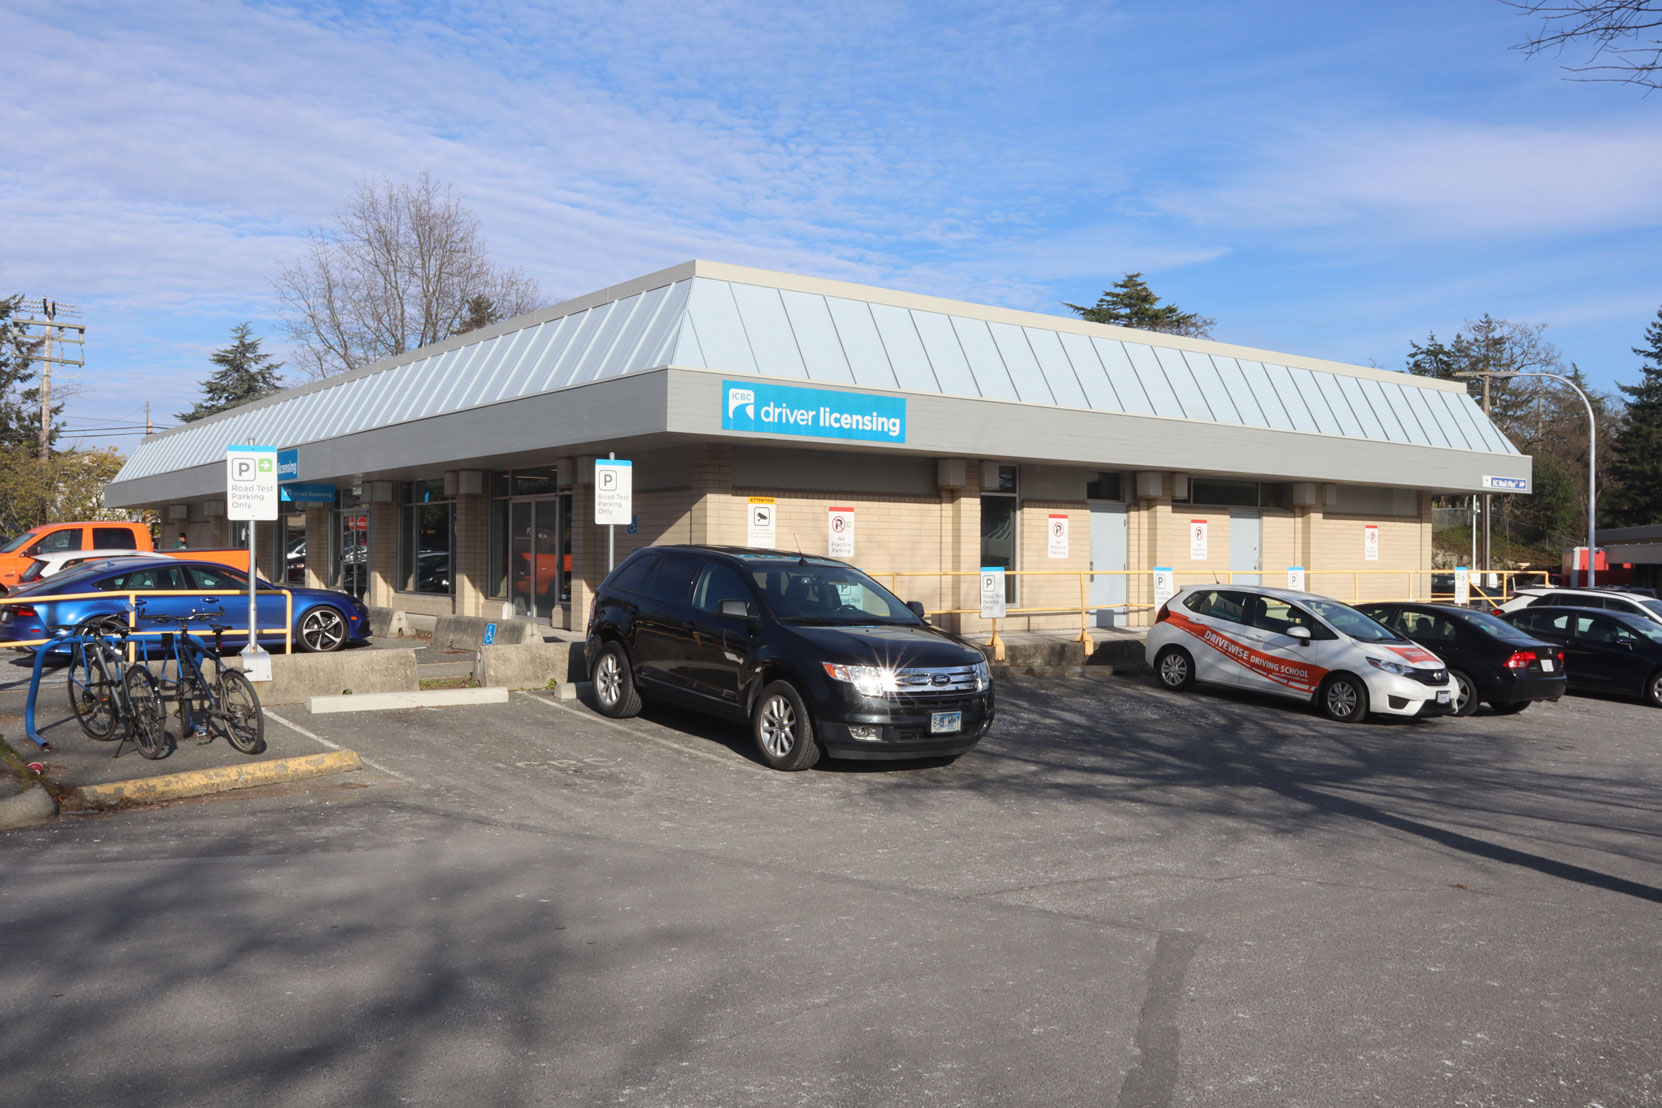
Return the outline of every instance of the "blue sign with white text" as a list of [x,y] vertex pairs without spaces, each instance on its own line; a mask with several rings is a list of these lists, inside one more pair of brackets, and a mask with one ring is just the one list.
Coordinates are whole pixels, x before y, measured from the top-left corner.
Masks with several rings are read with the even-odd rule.
[[1529,492],[1529,481],[1524,478],[1501,477],[1485,475],[1482,479],[1482,488],[1510,492]]
[[298,480],[300,474],[298,456],[298,449],[292,448],[278,451],[278,478],[280,482],[289,482]]
[[901,397],[729,380],[723,382],[722,409],[722,429],[778,434],[898,443],[906,442],[906,399]]
[[286,502],[297,503],[334,503],[336,488],[331,484],[290,482],[280,486],[280,499]]

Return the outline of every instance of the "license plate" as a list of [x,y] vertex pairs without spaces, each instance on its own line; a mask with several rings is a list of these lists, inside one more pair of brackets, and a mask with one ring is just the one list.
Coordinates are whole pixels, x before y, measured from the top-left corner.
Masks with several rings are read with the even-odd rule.
[[1547,659],[1541,659],[1541,665],[1543,672],[1554,672],[1555,666],[1554,661]]
[[950,712],[936,712],[931,715],[930,730],[932,734],[958,733],[962,726],[962,714],[959,710]]
[[1448,704],[1451,700],[1451,695],[1449,691],[1445,690],[1437,691],[1437,702],[1440,704]]

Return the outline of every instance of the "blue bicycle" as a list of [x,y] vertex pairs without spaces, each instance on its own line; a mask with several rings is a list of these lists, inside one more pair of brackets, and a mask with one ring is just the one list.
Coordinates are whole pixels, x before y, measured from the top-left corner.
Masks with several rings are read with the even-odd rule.
[[[254,756],[264,751],[263,715],[255,689],[242,672],[226,665],[220,657],[224,632],[229,629],[221,609],[193,610],[185,616],[145,617],[142,599],[138,604],[138,618],[148,624],[178,628],[161,635],[160,649],[147,652],[146,658],[159,653],[158,674],[152,676],[147,665],[134,667],[153,680],[163,701],[172,701],[177,707],[183,737],[197,736],[202,744],[222,736],[237,751]],[[190,633],[191,624],[205,624],[214,636],[211,647]]]

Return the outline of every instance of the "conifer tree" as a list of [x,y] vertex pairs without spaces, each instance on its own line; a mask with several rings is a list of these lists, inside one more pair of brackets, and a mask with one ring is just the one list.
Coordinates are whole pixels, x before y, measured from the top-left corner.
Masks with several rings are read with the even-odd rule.
[[277,372],[283,365],[260,351],[261,339],[251,336],[251,324],[244,322],[232,329],[233,344],[210,355],[210,361],[221,368],[201,383],[205,398],[188,411],[175,414],[181,422],[195,421],[271,394],[282,388]]
[[1087,321],[1199,338],[1208,338],[1217,320],[1186,311],[1173,304],[1160,304],[1159,299],[1142,279],[1142,273],[1126,274],[1100,297],[1096,305],[1088,307],[1071,304],[1065,305]]
[[1646,346],[1632,348],[1642,361],[1640,381],[1635,385],[1618,385],[1628,402],[1626,418],[1614,441],[1614,458],[1609,471],[1614,488],[1608,497],[1600,497],[1605,521],[1616,526],[1641,526],[1662,523],[1662,309],[1646,329]]

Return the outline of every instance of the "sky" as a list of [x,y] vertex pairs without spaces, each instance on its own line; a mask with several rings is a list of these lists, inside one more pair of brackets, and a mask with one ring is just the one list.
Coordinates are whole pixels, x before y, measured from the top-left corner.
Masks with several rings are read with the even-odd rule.
[[1218,340],[1395,370],[1430,332],[1445,339],[1482,314],[1535,325],[1603,391],[1640,376],[1633,348],[1662,307],[1662,93],[1564,79],[1563,62],[1509,50],[1533,25],[1499,0],[1354,5],[1277,2],[832,2],[260,3],[0,3],[0,41],[12,44],[0,73],[0,289],[84,306],[86,367],[67,371],[66,440],[131,449],[148,400],[159,429],[194,402],[233,326],[248,320],[267,351],[286,356],[272,279],[366,176],[406,180],[428,170],[474,210],[494,259],[535,276],[553,303],[697,257],[1061,315],[1135,271],[1164,299],[1215,319]]

